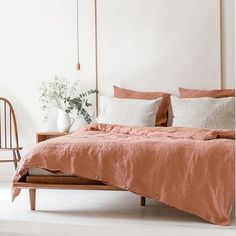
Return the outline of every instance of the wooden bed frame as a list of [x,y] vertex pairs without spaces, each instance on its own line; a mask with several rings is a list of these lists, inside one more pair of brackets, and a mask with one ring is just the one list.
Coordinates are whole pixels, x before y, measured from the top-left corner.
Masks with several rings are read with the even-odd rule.
[[[43,175],[45,176],[39,175],[27,175],[19,182],[14,182],[13,185],[14,188],[25,189],[29,190],[30,207],[31,211],[36,209],[36,189],[48,189],[69,190],[98,190],[121,191],[127,191],[113,186],[108,185],[96,180],[93,180],[77,176],[59,176]],[[40,132],[36,133],[36,143],[42,142],[52,138],[68,135],[68,132],[55,132],[49,131],[47,132]],[[141,206],[145,206],[146,202],[146,198],[141,196],[140,202]]]
[[[26,181],[13,183],[13,188],[28,189],[29,191],[30,207],[31,211],[36,209],[36,190],[39,189],[48,189],[69,190],[98,190],[121,191],[127,191],[116,187],[105,184],[99,181],[87,179],[85,178],[73,176],[26,176],[25,180]],[[141,196],[140,201],[141,206],[145,206],[146,202],[146,198]]]

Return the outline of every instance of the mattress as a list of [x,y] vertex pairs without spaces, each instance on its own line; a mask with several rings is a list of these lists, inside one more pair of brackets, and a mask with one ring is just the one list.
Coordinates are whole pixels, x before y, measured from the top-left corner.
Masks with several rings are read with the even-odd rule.
[[89,179],[82,177],[70,174],[65,174],[58,171],[56,172],[54,172],[39,168],[31,168],[28,170],[28,174],[26,177],[26,182],[31,183],[50,184],[70,184],[89,185],[104,185],[104,183],[100,181]]
[[67,173],[69,174],[65,174],[58,171],[56,172],[49,171],[44,169],[38,168],[30,168],[28,171],[28,175],[31,176],[74,176],[74,175]]

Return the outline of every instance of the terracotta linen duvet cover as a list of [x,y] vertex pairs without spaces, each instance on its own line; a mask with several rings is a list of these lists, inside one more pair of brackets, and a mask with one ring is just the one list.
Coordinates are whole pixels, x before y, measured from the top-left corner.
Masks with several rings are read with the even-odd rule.
[[[161,127],[141,128],[99,124],[86,126],[69,135],[41,142],[31,149],[21,162],[14,178],[15,182],[20,181],[23,176],[27,174],[28,169],[33,167],[42,168],[47,170],[73,174],[87,178],[99,180],[109,184],[159,201],[176,208],[196,215],[214,224],[226,225],[230,224],[230,218],[234,197],[234,186],[235,172],[234,167],[235,147],[235,134],[233,130],[214,130],[187,128]],[[20,193],[20,189],[13,189],[13,200]]]

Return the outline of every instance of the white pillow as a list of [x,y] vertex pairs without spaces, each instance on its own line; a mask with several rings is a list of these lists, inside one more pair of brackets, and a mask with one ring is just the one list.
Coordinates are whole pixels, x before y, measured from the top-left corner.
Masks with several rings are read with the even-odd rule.
[[155,100],[130,99],[124,99],[102,96],[100,98],[100,113],[98,118],[98,122],[100,123],[113,124],[131,126],[142,126],[146,127],[151,126],[155,126],[156,116],[158,110],[162,100],[162,97]]
[[216,98],[205,97],[201,98],[179,98],[171,95],[171,103],[173,115],[173,121],[172,126],[185,127],[201,128],[216,129],[235,129],[235,97],[220,98],[216,99]]

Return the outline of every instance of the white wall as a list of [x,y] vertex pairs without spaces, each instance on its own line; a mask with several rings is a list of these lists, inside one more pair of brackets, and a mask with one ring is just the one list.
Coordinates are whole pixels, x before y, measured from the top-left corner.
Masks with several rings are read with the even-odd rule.
[[224,81],[223,86],[226,88],[230,88],[235,87],[235,53],[234,55],[235,36],[234,31],[235,33],[235,0],[223,0],[222,2],[223,16],[223,46],[223,77]]
[[219,88],[220,84],[220,0],[214,0],[137,0],[133,1],[121,0],[102,0],[98,5],[99,25],[98,23],[99,41],[99,67],[100,85],[101,91],[107,94],[114,83],[115,84],[133,89],[150,91],[165,91],[176,94],[178,93],[178,87],[199,88]]
[[[39,107],[38,98],[37,87],[42,79],[47,79],[56,74],[61,75],[66,78],[73,80],[79,79],[90,87],[94,87],[95,83],[94,42],[94,17],[93,0],[80,0],[80,6],[81,58],[82,70],[79,72],[75,70],[76,64],[76,0],[0,0],[0,96],[9,98],[12,102],[15,108],[19,126],[20,142],[26,151],[35,141],[35,131],[45,129],[55,129],[55,116],[52,114],[51,121],[44,126],[41,122],[42,113]],[[234,0],[224,0],[224,20],[224,83],[225,87],[234,87],[234,54],[233,56],[234,42],[233,36],[234,28],[233,24],[234,10]],[[0,176],[8,175],[13,173],[13,164],[1,164],[0,169]],[[203,84],[198,86],[206,86]]]

